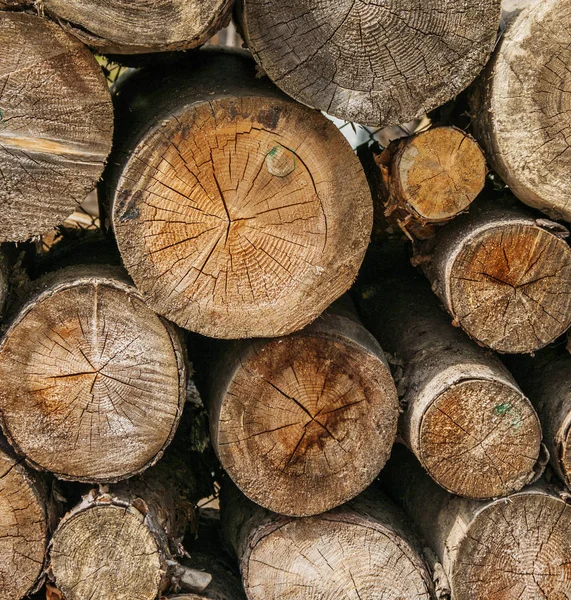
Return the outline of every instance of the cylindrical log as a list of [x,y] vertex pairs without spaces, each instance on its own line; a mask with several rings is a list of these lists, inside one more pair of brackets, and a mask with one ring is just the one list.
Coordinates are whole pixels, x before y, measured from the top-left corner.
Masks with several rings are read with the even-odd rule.
[[571,249],[564,239],[570,233],[563,227],[553,222],[536,218],[517,208],[496,209],[485,206],[478,211],[473,207],[469,215],[463,215],[439,231],[429,257],[424,255],[422,245],[418,248],[416,261],[422,265],[435,291],[452,317],[455,324],[461,326],[468,335],[480,343],[502,353],[531,353],[547,345],[565,332],[571,326]]
[[292,600],[309,600],[343,598],[397,600],[401,598],[431,599],[432,582],[427,568],[420,554],[418,544],[406,525],[405,518],[395,506],[377,490],[373,493],[367,492],[343,506],[318,516],[298,518],[282,516],[269,512],[255,505],[233,487],[223,489],[222,523],[227,539],[238,556],[244,588],[249,600],[285,599]]
[[151,311],[120,269],[78,266],[60,270],[40,279],[24,306],[18,313],[0,343],[0,406],[2,427],[11,444],[34,468],[51,471],[63,479],[96,482],[116,481],[140,472],[158,460],[175,433],[186,397],[186,371],[184,351],[178,331]]
[[372,483],[387,460],[396,437],[398,406],[396,389],[383,351],[376,341],[353,317],[333,312],[323,316],[301,331],[283,338],[237,343],[223,355],[220,368],[213,373],[209,407],[212,442],[225,470],[246,496],[264,507],[279,513],[296,516],[319,514],[352,499]]
[[74,35],[85,44],[102,54],[138,54],[191,49],[203,44],[219,30],[230,22],[233,0],[169,0],[134,2],[127,0],[42,0],[41,4],[46,13],[56,18],[65,29]]
[[568,90],[571,83],[571,74],[567,66],[571,61],[571,17],[566,0],[534,0],[523,11],[514,13],[503,36],[499,47],[474,89],[471,99],[475,135],[484,147],[491,165],[505,181],[516,196],[525,203],[541,210],[553,218],[571,221],[571,176],[570,172],[571,158],[567,140],[571,127],[571,104]]
[[237,12],[244,38],[259,64],[275,83],[296,100],[346,120],[384,126],[407,122],[447,102],[472,82],[486,63],[495,43],[500,17],[500,0],[450,0],[443,8],[435,1],[397,1],[381,3],[370,0],[355,2],[330,2],[326,0],[297,0],[269,3],[262,0],[240,0],[237,5]]
[[0,55],[0,159],[2,171],[0,182],[0,201],[2,205],[0,220],[0,241],[19,241],[45,232],[64,221],[95,186],[102,173],[105,161],[111,149],[113,126],[113,110],[107,83],[102,71],[91,52],[57,25],[31,14],[8,12],[0,12],[0,44],[9,50]]
[[379,155],[375,155],[374,159],[380,170],[380,187],[374,201],[378,203],[388,224],[395,230],[402,230],[410,237],[416,237],[416,231],[427,224],[444,222],[452,219],[467,209],[484,187],[486,174],[486,164],[482,151],[472,137],[463,131],[454,127],[437,127],[407,138],[402,138],[393,142]]
[[0,436],[0,594],[3,600],[19,600],[32,592],[43,570],[45,555],[48,542],[49,524],[47,505],[47,488],[41,480],[26,469],[21,459],[15,457],[4,438]]
[[391,496],[400,503],[441,562],[453,599],[458,600],[512,600],[565,599],[571,588],[571,507],[544,483],[539,483],[502,499],[479,501],[453,496],[437,485],[425,474],[412,456],[401,446],[396,446],[394,454],[382,474],[382,482]]
[[383,275],[382,280],[361,290],[359,303],[364,321],[393,358],[400,374],[397,380],[400,400],[405,409],[400,419],[399,433],[426,470],[437,483],[453,493],[474,498],[491,498],[517,491],[536,477],[534,469],[540,456],[541,430],[537,414],[508,371],[497,358],[471,341],[459,330],[451,325],[445,313],[440,308],[427,283],[406,268],[395,274]]
[[363,258],[372,227],[372,200],[360,163],[337,128],[322,115],[287,99],[265,79],[255,79],[254,62],[245,53],[204,50],[193,61],[191,70],[177,65],[158,81],[154,72],[128,78],[118,92],[118,101],[128,105],[108,183],[112,198],[112,221],[123,260],[134,281],[156,311],[185,328],[213,337],[232,338],[285,335],[306,325],[351,286]]

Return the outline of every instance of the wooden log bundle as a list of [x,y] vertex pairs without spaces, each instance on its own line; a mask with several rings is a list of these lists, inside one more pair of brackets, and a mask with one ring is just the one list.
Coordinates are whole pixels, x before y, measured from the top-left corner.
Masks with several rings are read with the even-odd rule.
[[451,0],[443,8],[435,2],[394,2],[387,4],[371,1],[333,3],[322,0],[298,0],[269,3],[263,0],[238,0],[237,15],[246,42],[261,67],[277,85],[296,100],[346,120],[375,125],[392,125],[409,121],[447,102],[473,81],[485,64],[494,46],[500,18],[500,0]]
[[130,77],[118,91],[118,102],[126,105],[109,179],[112,223],[125,266],[153,309],[185,328],[213,337],[232,338],[284,335],[305,326],[351,286],[363,258],[372,227],[372,203],[367,183],[357,158],[336,127],[324,117],[285,98],[265,80],[255,79],[254,63],[245,54],[209,50],[194,58],[191,69],[177,65],[158,81],[154,73]]
[[35,468],[52,472],[62,479],[93,482],[117,481],[140,472],[158,460],[174,435],[186,398],[186,371],[184,351],[179,334],[174,327],[150,311],[121,270],[102,266],[92,267],[76,266],[54,272],[39,281],[0,342],[0,397],[1,425],[12,446]]
[[528,600],[565,598],[571,588],[571,506],[546,485],[539,483],[505,498],[482,502],[450,495],[425,475],[412,456],[403,447],[397,448],[382,477],[382,481],[389,494],[402,505],[440,561],[447,579],[438,583],[443,597],[451,597],[457,600],[488,600],[495,597],[504,600]]
[[433,287],[456,324],[477,342],[501,353],[531,353],[547,345],[564,333],[571,326],[571,249],[565,239],[569,233],[566,228],[556,223],[530,215],[518,208],[497,208],[484,204],[479,211],[473,209],[469,215],[463,215],[438,232],[433,247],[427,252],[423,245],[418,246],[416,262],[421,264]]
[[243,492],[252,500],[269,509],[286,515],[301,516],[319,514],[350,500],[372,483],[387,460],[396,436],[398,412],[397,394],[387,362],[378,343],[351,314],[336,311],[325,315],[303,330],[288,337],[238,343],[222,356],[222,367],[212,373],[212,390],[209,404],[212,442],[224,469]]
[[400,421],[399,433],[426,470],[439,485],[453,493],[472,498],[491,498],[506,495],[521,488],[537,476],[534,470],[540,457],[541,429],[537,414],[510,374],[498,359],[472,342],[460,331],[452,326],[438,305],[425,282],[403,269],[399,274],[383,276],[378,283],[366,286],[360,294],[360,306],[364,321],[393,357],[401,376],[397,378],[400,400],[405,409]]
[[113,126],[112,104],[106,80],[93,55],[79,42],[62,31],[58,25],[31,14],[8,12],[0,12],[0,45],[10,50],[0,53],[0,158],[2,173],[0,181],[0,200],[2,207],[0,218],[0,241],[20,241],[45,232],[64,221],[95,186],[102,173],[106,159],[111,149]]
[[432,582],[426,565],[419,552],[418,543],[406,525],[403,516],[392,503],[378,491],[362,495],[344,506],[318,516],[299,518],[286,517],[271,513],[252,503],[233,486],[228,486],[222,499],[222,522],[226,536],[239,559],[243,585],[249,600],[285,599],[292,600],[351,597],[364,599],[373,598],[406,598],[431,599]]
[[571,221],[571,203],[569,199],[571,180],[569,165],[571,154],[567,140],[571,124],[569,101],[571,20],[567,2],[563,0],[534,0],[523,11],[514,13],[503,36],[499,47],[472,94],[472,109],[475,134],[486,150],[488,158],[492,166],[521,201],[542,211],[552,218]]

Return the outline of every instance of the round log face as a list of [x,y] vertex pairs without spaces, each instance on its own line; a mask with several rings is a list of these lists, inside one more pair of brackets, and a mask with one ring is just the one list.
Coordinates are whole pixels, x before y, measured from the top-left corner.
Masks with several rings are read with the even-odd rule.
[[308,324],[351,285],[362,260],[372,228],[372,201],[360,165],[338,130],[322,116],[287,100],[260,98],[224,98],[192,106],[170,118],[144,136],[121,175],[113,207],[114,228],[124,262],[134,280],[155,310],[183,327],[213,337],[228,338],[274,336],[290,333]]
[[110,481],[124,478],[142,470],[151,463],[172,437],[181,413],[181,376],[184,380],[184,367],[176,353],[172,338],[163,321],[147,308],[141,300],[110,284],[84,283],[41,296],[39,300],[28,306],[8,332],[0,349],[0,403],[5,431],[11,442],[34,466],[51,471],[61,478],[85,481]]
[[68,600],[84,600],[88,598],[104,598],[108,600],[154,600],[158,596],[161,579],[161,561],[156,541],[144,523],[144,516],[135,509],[112,505],[91,507],[67,518],[57,529],[51,543],[50,566],[55,583]]
[[333,3],[328,0],[298,0],[277,4],[270,11],[265,0],[242,0],[244,33],[250,49],[269,77],[290,96],[303,103],[325,111],[342,119],[375,125],[391,125],[406,122],[446,102],[467,86],[484,66],[494,45],[500,16],[500,0],[454,0],[447,2],[444,8],[436,2],[419,0],[393,0],[386,2],[341,0]]
[[65,220],[95,186],[102,173],[105,161],[111,148],[113,125],[113,110],[106,79],[90,51],[76,40],[64,33],[58,25],[32,15],[19,13],[0,13],[0,40],[3,46],[11,49],[0,56],[0,161],[2,165],[2,176],[0,180],[0,241],[19,241],[47,231]]
[[567,243],[543,228],[527,223],[499,223],[477,231],[469,242],[462,246],[450,265],[449,292],[452,314],[465,331],[479,342],[499,352],[510,353],[529,353],[544,347],[566,331],[571,324],[571,250]]
[[499,382],[488,380],[465,380],[451,387],[434,402],[423,416],[419,436],[419,459],[430,475],[441,485],[453,493],[474,498],[491,498],[505,495],[522,488],[529,480],[540,454],[541,430],[537,416],[529,401],[516,389]]
[[380,598],[388,600],[413,599],[429,599],[430,595],[423,574],[425,568],[405,541],[380,525],[340,515],[338,520],[327,516],[293,520],[265,536],[255,544],[243,569],[243,582],[250,600],[282,599],[295,600],[333,600],[338,598],[353,597],[365,600]]
[[539,493],[519,493],[504,501],[498,501],[483,509],[471,524],[458,549],[458,555],[464,558],[455,565],[451,578],[452,590],[457,600],[475,600],[495,598],[503,600],[536,600],[540,598],[564,599],[571,588],[571,566],[569,559],[571,552],[571,507],[561,500],[550,495]]
[[0,589],[4,600],[19,600],[29,592],[41,574],[47,542],[47,524],[45,508],[24,469],[16,460],[0,452]]
[[357,495],[371,483],[385,464],[396,435],[398,405],[396,389],[388,368],[380,359],[349,340],[342,341],[306,333],[261,344],[242,361],[223,399],[217,441],[218,453],[224,468],[245,494],[260,505],[277,512],[297,516],[319,514],[343,503]]

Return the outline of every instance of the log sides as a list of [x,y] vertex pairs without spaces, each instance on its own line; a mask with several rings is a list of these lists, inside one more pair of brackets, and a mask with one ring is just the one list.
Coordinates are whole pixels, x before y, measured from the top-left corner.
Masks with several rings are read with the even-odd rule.
[[225,471],[250,499],[269,509],[286,515],[299,516],[318,514],[346,502],[364,490],[376,477],[388,458],[396,436],[398,413],[397,394],[387,362],[379,344],[352,316],[332,312],[327,313],[305,329],[288,337],[234,344],[220,359],[221,366],[213,371],[209,407],[212,443]]
[[462,215],[440,230],[435,239],[435,246],[427,252],[421,243],[417,248],[416,262],[420,263],[431,282],[433,289],[440,298],[456,324],[477,342],[501,353],[531,353],[554,341],[571,326],[571,249],[565,239],[570,234],[565,227],[545,219],[535,218],[519,207],[499,208],[484,204],[478,210],[473,206],[469,215]]
[[269,4],[264,0],[238,0],[237,14],[244,38],[257,61],[272,80],[289,95],[303,103],[345,120],[379,126],[386,126],[407,122],[445,103],[471,83],[485,65],[494,46],[500,18],[500,0],[449,0],[443,8],[436,0],[425,1],[382,3],[371,0],[337,3],[326,0],[294,0]]
[[181,415],[186,393],[186,374],[185,357],[179,334],[172,326],[149,310],[140,296],[120,270],[109,267],[78,267],[59,270],[39,281],[22,309],[18,312],[0,343],[0,406],[2,427],[12,446],[35,468],[54,472],[58,478],[90,482],[107,482],[119,480],[140,472],[158,460],[174,435]]
[[571,585],[571,507],[543,482],[538,483],[503,499],[479,501],[453,496],[437,485],[424,473],[412,455],[401,446],[396,446],[393,456],[382,474],[382,484],[391,497],[403,507],[440,562],[448,581],[442,581],[439,587],[445,593],[439,597],[460,600],[489,600],[494,597],[509,600],[562,599],[567,596]]
[[352,284],[362,260],[372,229],[372,202],[366,179],[356,157],[338,129],[327,118],[286,98],[265,79],[256,79],[254,63],[245,53],[203,49],[185,69],[179,63],[157,80],[157,73],[141,73],[125,80],[118,90],[118,107],[123,106],[117,151],[108,178],[113,226],[125,266],[152,308],[184,328],[212,337],[235,338],[285,335],[308,324]]
[[569,86],[571,82],[571,73],[568,67],[571,61],[571,14],[566,0],[538,0],[530,3],[524,10],[513,13],[498,49],[473,91],[471,105],[475,135],[486,150],[489,162],[521,201],[540,210],[555,219],[571,220],[571,155],[568,142],[571,125]]
[[395,365],[400,400],[404,410],[399,423],[400,435],[430,475],[439,485],[456,494],[473,498],[491,498],[506,495],[521,488],[537,476],[534,471],[540,455],[542,433],[537,414],[510,374],[498,359],[472,342],[460,331],[452,326],[423,279],[405,267],[395,276],[384,273],[379,282],[366,285],[359,292],[359,306],[364,322],[391,355]]
[[61,23],[64,28],[90,47],[103,54],[137,54],[191,49],[203,44],[220,29],[229,24],[233,0],[168,0],[137,2],[122,0],[41,0],[42,9]]
[[360,598],[405,598],[427,600],[431,599],[432,583],[426,564],[420,555],[418,543],[406,525],[404,517],[390,501],[377,490],[367,492],[344,506],[318,516],[298,518],[287,517],[268,512],[252,503],[233,486],[222,487],[221,505],[223,530],[239,559],[243,585],[249,600],[285,599],[292,600],[310,600],[351,597]]
[[31,14],[0,12],[0,44],[10,50],[0,53],[0,161],[3,169],[0,184],[0,241],[21,241],[46,232],[65,220],[95,186],[102,173],[107,156],[112,148],[113,114],[111,98],[103,72],[89,50],[55,24]]

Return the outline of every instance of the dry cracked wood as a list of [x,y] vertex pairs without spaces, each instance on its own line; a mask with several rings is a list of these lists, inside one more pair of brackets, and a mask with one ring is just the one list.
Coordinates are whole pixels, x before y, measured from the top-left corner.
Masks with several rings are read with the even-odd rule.
[[234,486],[228,486],[222,498],[222,522],[227,537],[239,559],[243,585],[249,600],[285,599],[292,600],[331,600],[341,598],[399,600],[427,600],[431,598],[432,583],[426,566],[419,553],[417,543],[405,524],[403,514],[376,489],[365,493],[344,506],[318,516],[298,518],[287,517],[268,512],[250,502]]
[[532,217],[519,208],[499,209],[486,207],[478,211],[473,207],[469,215],[463,215],[440,230],[429,262],[425,261],[424,250],[419,246],[419,261],[432,283],[433,288],[457,324],[479,343],[503,353],[531,353],[549,344],[566,331],[571,324],[571,250],[565,239],[569,231],[556,223]]
[[571,507],[552,490],[541,482],[505,498],[483,502],[452,496],[434,483],[404,448],[398,447],[382,476],[383,482],[390,494],[403,506],[425,540],[429,543],[443,567],[454,600],[510,600],[567,599],[571,587]]
[[475,134],[486,150],[490,163],[520,200],[541,210],[553,218],[571,220],[571,151],[569,141],[571,130],[571,8],[566,0],[536,0],[511,20],[498,50],[476,86],[472,98]]
[[111,99],[105,78],[93,55],[79,42],[62,31],[58,25],[31,14],[0,12],[0,45],[9,50],[0,55],[0,201],[2,208],[0,219],[0,241],[20,241],[45,232],[64,221],[95,186],[102,173],[105,161],[111,149],[113,126],[113,113]]
[[45,12],[58,19],[65,29],[74,35],[87,45],[104,54],[134,54],[191,49],[203,44],[221,28],[229,23],[233,0],[139,0],[135,2],[131,0],[41,0],[40,4]]
[[128,105],[108,186],[112,201],[112,221],[123,260],[135,283],[155,310],[181,326],[212,337],[232,338],[286,335],[308,324],[352,284],[364,255],[372,227],[372,203],[367,183],[357,158],[337,128],[323,116],[284,97],[266,80],[254,79],[254,62],[244,53],[209,50],[193,58],[191,68],[165,68],[164,80],[156,81],[157,73],[143,73],[126,80],[118,93],[118,102]]
[[346,120],[375,125],[392,125],[409,121],[443,104],[456,95],[476,77],[486,63],[495,43],[500,17],[500,0],[450,0],[443,6],[434,0],[393,0],[381,3],[374,0],[291,0],[287,2],[272,2],[268,0],[240,0],[237,6],[239,19],[245,40],[258,62],[273,81],[296,100]]
[[177,330],[150,310],[120,269],[97,267],[70,267],[45,277],[17,315],[0,343],[0,407],[2,414],[2,426],[11,444],[35,468],[54,472],[59,478],[83,481],[115,481],[140,472],[160,458],[176,431],[185,400],[186,371],[183,348]]
[[376,477],[388,458],[396,436],[398,406],[396,390],[384,354],[375,339],[350,315],[331,313],[321,317],[305,329],[288,337],[237,344],[222,356],[221,367],[213,373],[210,403],[211,440],[224,468],[238,486],[250,499],[275,512],[296,516],[318,514],[342,504],[362,492]]
[[536,477],[535,469],[540,455],[542,433],[537,414],[508,371],[498,359],[471,341],[459,330],[452,326],[431,292],[427,283],[413,273],[402,270],[397,274],[382,276],[382,283],[366,286],[360,293],[360,306],[364,321],[392,356],[401,374],[397,380],[400,399],[405,409],[399,424],[399,433],[433,479],[440,485],[453,493],[472,498],[491,498],[506,495],[521,488]]

